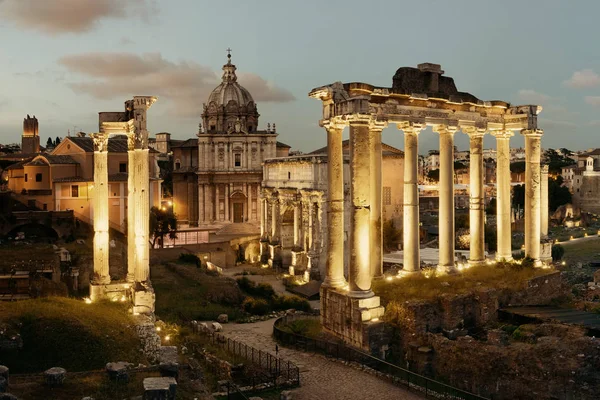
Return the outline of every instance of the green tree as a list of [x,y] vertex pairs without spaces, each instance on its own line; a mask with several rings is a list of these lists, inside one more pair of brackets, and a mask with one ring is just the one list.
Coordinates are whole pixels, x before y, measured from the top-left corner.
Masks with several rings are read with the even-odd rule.
[[46,146],[47,148],[52,147],[53,147],[53,143],[51,138],[49,137],[47,141]]
[[438,182],[439,180],[439,169],[435,169],[428,171],[427,176],[428,179],[434,182]]
[[394,222],[391,220],[386,220],[383,224],[383,246],[385,252],[389,252],[397,249],[400,242],[402,236],[401,231],[396,228]]
[[153,236],[152,243],[153,248],[155,245],[158,238],[159,242],[162,249],[164,240],[165,235],[172,239],[176,238],[177,219],[171,208],[168,208],[164,210],[157,207],[152,207],[150,211],[150,232]]
[[554,212],[559,206],[572,202],[572,195],[566,186],[562,186],[563,180],[562,176],[559,175],[555,178],[548,178],[548,188],[549,210],[550,212]]
[[519,205],[522,210],[524,208],[525,200],[525,185],[517,185],[513,187],[512,205],[516,208]]
[[[544,152],[544,159],[548,166],[550,175],[560,175],[562,167],[574,164],[574,161],[570,158],[564,155],[559,154],[555,149],[549,149]],[[567,149],[562,149],[566,151],[570,153]]]
[[61,143],[61,138],[57,136],[55,140],[54,145],[57,146]]
[[526,162],[524,161],[518,161],[510,164],[510,169],[511,173],[524,173],[525,171],[526,166]]

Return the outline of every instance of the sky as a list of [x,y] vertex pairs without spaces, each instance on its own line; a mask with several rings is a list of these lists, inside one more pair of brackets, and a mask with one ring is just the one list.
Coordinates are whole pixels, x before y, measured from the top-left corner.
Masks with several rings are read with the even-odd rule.
[[[195,138],[203,104],[220,81],[221,67],[226,61],[226,48],[232,48],[232,62],[237,65],[238,82],[249,90],[258,106],[260,130],[269,122],[276,123],[279,140],[292,146],[293,150],[309,151],[326,145],[325,131],[317,125],[322,111],[320,102],[307,96],[310,89],[337,81],[356,81],[390,87],[396,68],[427,62],[441,64],[446,76],[453,77],[458,90],[469,92],[483,100],[503,100],[515,104],[540,104],[543,108],[538,124],[544,130],[543,147],[577,149],[600,147],[600,47],[597,17],[600,13],[600,1],[516,0],[493,1],[457,0],[361,0],[233,0],[227,1],[179,0],[0,0],[0,143],[20,142],[23,118],[28,114],[38,117],[42,145],[48,137],[66,136],[68,131],[96,132],[98,128],[98,111],[121,111],[125,100],[135,95],[153,95],[159,98],[148,114],[150,134],[167,131],[176,139]],[[392,125],[383,132],[384,142],[403,149],[403,135]],[[420,135],[420,152],[438,148],[438,136],[429,130]],[[468,137],[458,132],[455,142],[460,149],[467,149]],[[519,134],[510,142],[513,147],[524,146]],[[494,139],[486,136],[485,147],[494,147]]]

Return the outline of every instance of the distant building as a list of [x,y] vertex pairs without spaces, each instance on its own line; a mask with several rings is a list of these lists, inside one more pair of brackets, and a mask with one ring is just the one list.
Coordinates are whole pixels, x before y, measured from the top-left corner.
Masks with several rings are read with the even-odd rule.
[[592,149],[578,155],[576,174],[574,172],[573,193],[573,203],[579,207],[581,211],[600,214],[600,148],[596,149]]

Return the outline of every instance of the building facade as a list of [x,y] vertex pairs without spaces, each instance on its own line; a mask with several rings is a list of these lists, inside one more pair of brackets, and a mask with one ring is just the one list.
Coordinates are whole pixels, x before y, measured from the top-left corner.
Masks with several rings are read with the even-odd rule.
[[172,145],[173,159],[173,206],[181,228],[196,227],[211,229],[218,229],[232,223],[247,223],[255,225],[257,232],[260,223],[261,213],[259,198],[263,174],[262,163],[267,159],[288,155],[290,146],[277,142],[276,124],[268,124],[266,130],[259,130],[259,115],[256,104],[248,91],[237,82],[236,66],[231,63],[231,55],[228,55],[228,61],[223,67],[222,82],[213,90],[204,106],[202,114],[202,122],[196,139],[191,139]]

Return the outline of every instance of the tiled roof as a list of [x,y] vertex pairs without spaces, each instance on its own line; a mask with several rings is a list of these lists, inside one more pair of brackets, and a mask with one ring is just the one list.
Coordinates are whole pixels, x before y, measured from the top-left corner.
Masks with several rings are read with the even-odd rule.
[[[123,136],[109,138],[108,145],[108,152],[126,153],[128,149],[127,139]],[[94,147],[92,138],[85,136],[87,137],[68,137],[62,140],[68,140],[76,145],[86,152],[94,152]]]
[[276,147],[279,148],[290,148],[292,147],[284,143],[277,141],[276,143]]
[[78,164],[78,162],[68,155],[44,155],[43,157],[47,159],[50,164]]
[[198,145],[198,140],[196,139],[186,139],[188,140],[180,141],[171,141],[171,148],[182,148],[197,147]]
[[61,182],[91,182],[94,180],[90,178],[85,178],[77,176],[73,176],[71,177],[53,178],[53,182],[63,183]]
[[24,165],[28,163],[31,160],[29,159],[27,160],[21,161],[11,165],[6,168],[6,170],[18,169],[22,169]]

